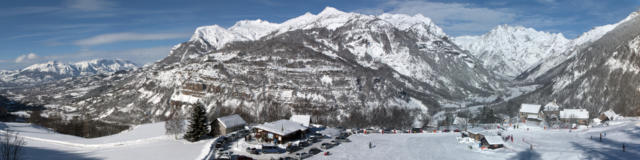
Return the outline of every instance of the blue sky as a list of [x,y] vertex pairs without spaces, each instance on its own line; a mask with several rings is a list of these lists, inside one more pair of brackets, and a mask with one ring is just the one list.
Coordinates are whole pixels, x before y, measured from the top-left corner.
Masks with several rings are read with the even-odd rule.
[[154,62],[166,56],[172,46],[188,40],[195,28],[199,26],[216,24],[227,27],[239,20],[252,19],[261,19],[273,22],[280,22],[301,15],[306,12],[317,13],[328,5],[344,11],[368,14],[378,14],[385,12],[411,14],[422,14],[433,19],[448,34],[453,36],[482,34],[501,24],[520,25],[550,32],[559,32],[571,39],[596,26],[614,23],[622,19],[640,6],[640,0],[619,0],[611,1],[589,0],[516,0],[505,1],[489,0],[451,0],[447,1],[431,0],[352,0],[348,1],[328,0],[235,0],[231,1],[215,0],[155,0],[151,1],[133,0],[5,0],[0,2],[0,69],[19,69],[34,63],[39,63],[54,60],[69,62],[99,58],[120,58],[130,60],[140,64]]

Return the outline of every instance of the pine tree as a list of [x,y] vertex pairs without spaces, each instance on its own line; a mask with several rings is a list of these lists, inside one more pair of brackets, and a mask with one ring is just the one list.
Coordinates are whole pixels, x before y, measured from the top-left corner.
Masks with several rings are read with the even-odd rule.
[[200,140],[201,138],[209,133],[208,129],[207,122],[206,112],[204,107],[201,103],[197,103],[192,109],[191,116],[189,122],[189,127],[187,132],[184,136],[185,139],[189,141],[194,142]]

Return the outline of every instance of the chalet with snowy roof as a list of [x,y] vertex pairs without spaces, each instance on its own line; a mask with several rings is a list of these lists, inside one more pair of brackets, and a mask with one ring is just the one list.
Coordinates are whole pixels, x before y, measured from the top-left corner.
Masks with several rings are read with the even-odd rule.
[[623,117],[619,115],[614,112],[614,111],[610,109],[606,111],[601,114],[598,118],[599,118],[601,122],[605,122],[611,120],[618,120],[622,118]]
[[527,122],[529,120],[537,122],[541,122],[543,117],[543,113],[541,111],[541,105],[535,104],[522,104],[520,109],[519,112],[520,118],[523,122]]
[[231,115],[218,118],[216,120],[218,124],[218,128],[220,135],[225,135],[232,132],[243,129],[245,127],[246,123],[239,115],[235,114],[233,115]]
[[311,121],[311,115],[292,115],[289,120],[299,123],[306,127],[309,127],[309,125]]
[[490,149],[495,149],[504,147],[504,142],[501,136],[485,136],[481,141],[482,147],[486,147]]
[[265,142],[272,142],[278,144],[282,144],[291,141],[299,139],[305,135],[309,127],[305,127],[303,124],[289,120],[283,119],[274,122],[270,122],[259,125],[254,128],[256,138]]
[[563,109],[559,114],[560,120],[567,123],[573,123],[582,125],[586,125],[588,122],[589,116],[589,112],[585,109]]
[[543,112],[545,117],[552,119],[556,119],[556,121],[559,117],[560,106],[554,101],[547,103],[543,108]]

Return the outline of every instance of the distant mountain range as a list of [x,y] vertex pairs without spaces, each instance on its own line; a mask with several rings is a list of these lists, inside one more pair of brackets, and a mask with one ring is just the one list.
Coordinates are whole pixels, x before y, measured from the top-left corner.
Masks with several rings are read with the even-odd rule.
[[84,76],[99,74],[108,74],[123,70],[128,70],[138,68],[138,66],[132,62],[124,60],[118,60],[96,59],[94,60],[85,61],[68,64],[55,61],[50,61],[46,63],[32,65],[20,70],[10,71],[0,71],[0,83],[15,85],[31,85],[55,81],[66,78]]

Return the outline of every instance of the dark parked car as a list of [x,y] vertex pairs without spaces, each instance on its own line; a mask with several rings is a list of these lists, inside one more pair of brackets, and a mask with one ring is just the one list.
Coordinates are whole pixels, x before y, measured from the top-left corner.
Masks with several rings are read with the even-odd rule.
[[445,129],[441,132],[450,132],[450,130],[449,129]]
[[290,153],[292,153],[300,150],[301,148],[297,146],[290,146],[285,149],[285,150]]
[[239,160],[253,160],[253,158],[241,155],[236,156],[238,157],[232,157],[232,159]]
[[217,143],[216,141],[215,148],[220,148],[224,147],[224,142],[218,141]]
[[247,147],[246,152],[250,153],[251,154],[257,154],[255,155],[259,154],[259,151],[255,148],[253,148]]
[[455,129],[454,132],[460,132],[460,129]]
[[319,153],[323,151],[317,148],[312,148],[309,150],[309,154],[314,155]]
[[276,146],[262,146],[262,150],[261,148],[262,153],[282,153],[283,151],[282,149]]

